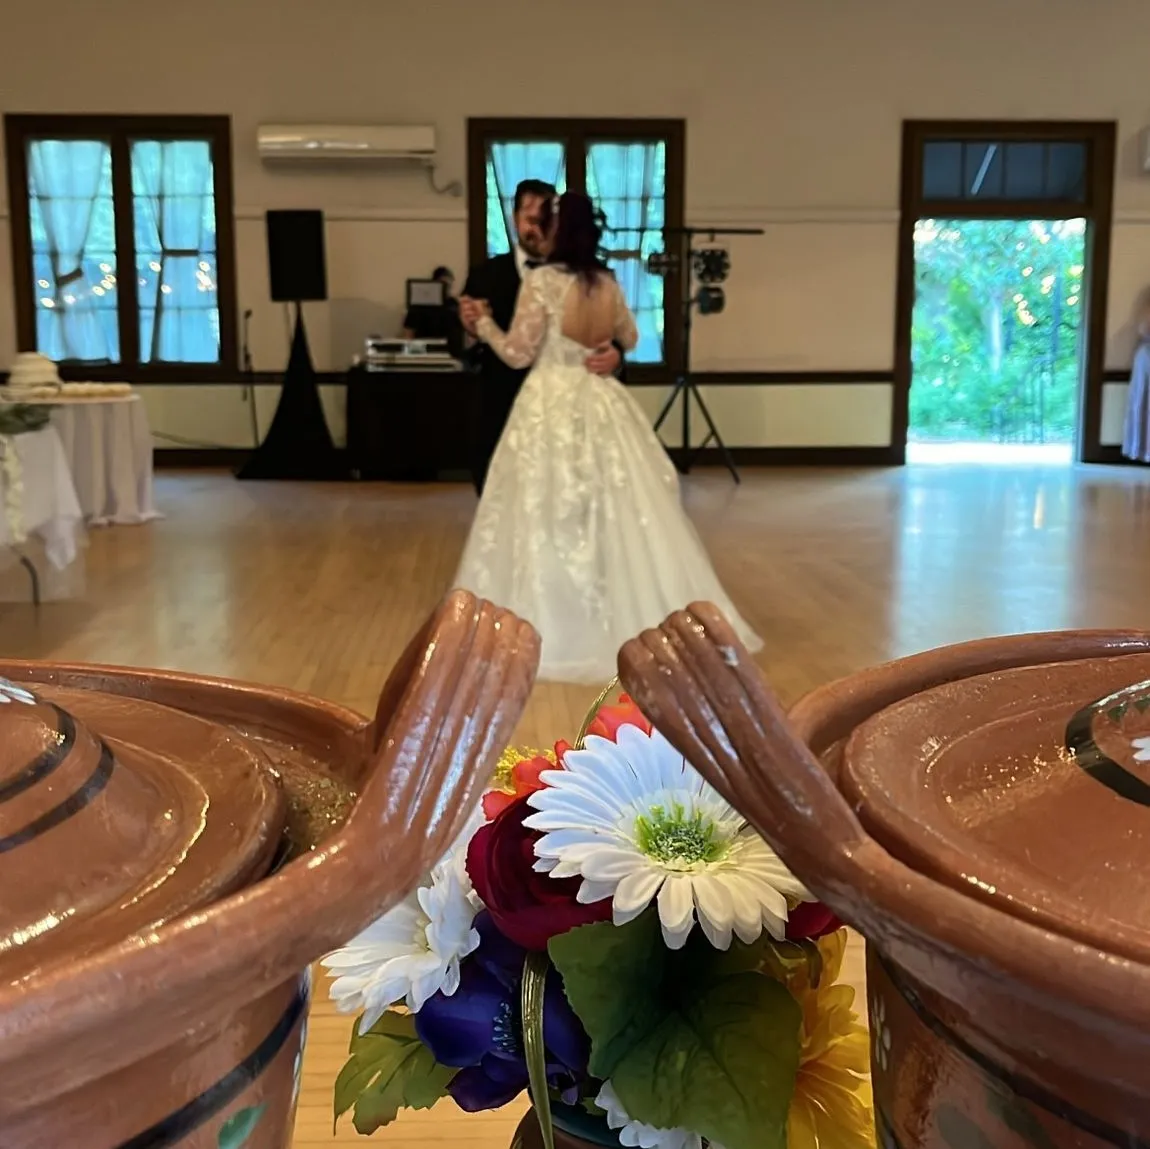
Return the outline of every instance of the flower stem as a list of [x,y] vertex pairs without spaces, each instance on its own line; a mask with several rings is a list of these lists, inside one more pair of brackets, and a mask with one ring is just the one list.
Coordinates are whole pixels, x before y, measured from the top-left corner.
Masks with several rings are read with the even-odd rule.
[[600,694],[586,714],[580,729],[574,748],[578,750],[583,748],[586,735],[590,726],[595,719],[600,709],[611,695],[616,692],[620,684],[618,676],[615,676]]
[[546,981],[550,966],[546,953],[530,952],[525,961],[521,989],[521,1008],[523,1031],[523,1043],[531,1094],[540,1128],[544,1149],[554,1149],[554,1135],[547,1076],[543,1023],[543,1015]]

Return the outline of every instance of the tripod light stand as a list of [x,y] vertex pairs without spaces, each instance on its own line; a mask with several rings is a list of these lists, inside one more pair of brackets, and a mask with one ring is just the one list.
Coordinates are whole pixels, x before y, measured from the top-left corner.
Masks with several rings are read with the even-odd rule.
[[[694,239],[705,235],[711,243],[719,236],[764,234],[763,229],[704,229],[683,227],[664,229],[665,250],[648,258],[648,270],[665,277],[678,271],[682,286],[682,337],[678,367],[671,391],[654,424],[654,429],[658,432],[677,402],[681,400],[682,439],[681,456],[678,467],[681,473],[689,474],[693,461],[703,449],[713,442],[736,485],[742,481],[734,459],[722,438],[696,383],[691,368],[691,340],[695,308],[701,316],[720,314],[725,306],[725,293],[722,287],[730,272],[730,257],[726,250],[714,246],[694,248]],[[697,447],[691,444],[691,402],[697,406],[707,427],[707,434]]]

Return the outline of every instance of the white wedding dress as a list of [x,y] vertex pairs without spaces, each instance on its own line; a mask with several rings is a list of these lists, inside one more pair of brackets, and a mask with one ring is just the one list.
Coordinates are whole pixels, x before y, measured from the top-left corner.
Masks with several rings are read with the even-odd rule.
[[[616,654],[624,642],[695,600],[710,601],[720,608],[752,651],[762,645],[730,602],[681,503],[677,473],[640,407],[617,379],[595,376],[584,367],[589,348],[561,333],[576,277],[562,268],[550,265],[526,272],[511,330],[505,334],[489,319],[481,320],[476,331],[510,367],[534,366],[523,385],[496,450],[455,584],[505,607],[532,623],[543,637],[539,679],[604,685],[616,674]],[[630,351],[637,342],[635,323],[616,282],[607,279],[599,289],[612,291],[616,341]]]

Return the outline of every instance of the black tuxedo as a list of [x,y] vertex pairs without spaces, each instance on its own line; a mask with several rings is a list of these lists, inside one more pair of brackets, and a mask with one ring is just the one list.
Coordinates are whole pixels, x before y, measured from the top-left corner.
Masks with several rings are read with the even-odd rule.
[[[477,344],[471,349],[470,362],[481,376],[480,387],[479,425],[476,429],[473,474],[476,489],[482,493],[489,465],[528,370],[509,368],[486,344]],[[490,258],[470,271],[462,295],[489,302],[494,323],[506,332],[511,328],[521,283],[515,252]]]
[[[489,465],[527,371],[508,367],[487,344],[479,343],[471,349],[471,363],[481,376],[478,426],[475,430],[475,457],[472,475],[477,489],[481,494]],[[494,322],[505,331],[509,330],[515,312],[521,281],[514,252],[490,258],[470,271],[462,294],[489,302]]]

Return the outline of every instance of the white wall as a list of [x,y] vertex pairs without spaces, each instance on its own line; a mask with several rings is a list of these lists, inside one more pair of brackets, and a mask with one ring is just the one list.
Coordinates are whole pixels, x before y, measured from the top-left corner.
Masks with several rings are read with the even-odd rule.
[[[418,5],[376,0],[197,0],[196,5],[143,4],[136,0],[59,0],[52,5],[6,0],[0,54],[0,109],[19,112],[226,113],[233,116],[240,306],[254,308],[252,343],[257,370],[277,370],[287,360],[284,318],[268,300],[262,213],[268,207],[321,207],[327,212],[330,303],[308,308],[313,351],[319,369],[342,368],[366,332],[398,324],[404,280],[444,262],[461,270],[466,258],[464,201],[434,195],[419,171],[302,172],[261,167],[252,143],[257,123],[288,120],[436,123],[441,143],[441,183],[464,177],[466,116],[558,115],[687,118],[688,215],[691,222],[763,226],[765,237],[736,241],[728,311],[697,326],[696,367],[723,370],[880,370],[892,367],[900,125],[904,118],[1118,119],[1120,136],[1107,360],[1115,368],[1130,360],[1133,303],[1150,278],[1150,178],[1138,172],[1138,136],[1150,122],[1150,88],[1141,81],[1150,22],[1147,0],[975,0],[948,7],[919,0],[808,0],[801,4],[779,0],[584,0],[577,5],[427,0]],[[881,445],[887,441],[889,386],[713,389],[712,404],[729,441],[744,445]],[[163,388],[147,398],[157,431],[211,443],[248,442],[248,417],[238,388]],[[15,350],[7,230],[0,237],[0,361]],[[332,394],[329,408],[339,434],[341,395]],[[260,409],[274,408],[274,388],[266,388]]]

